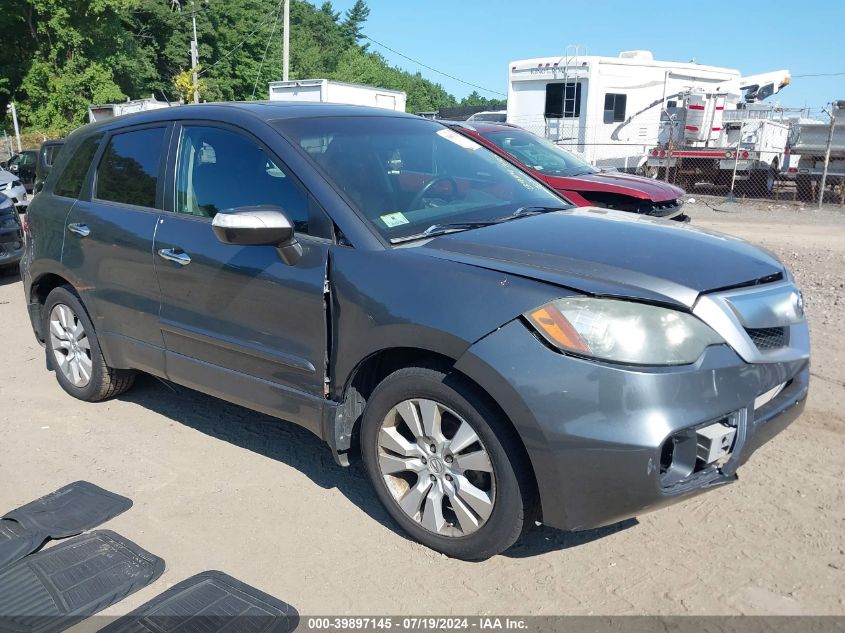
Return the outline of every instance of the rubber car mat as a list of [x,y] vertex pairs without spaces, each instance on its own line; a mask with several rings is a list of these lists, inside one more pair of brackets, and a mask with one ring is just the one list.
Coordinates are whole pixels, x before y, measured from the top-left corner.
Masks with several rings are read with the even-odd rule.
[[99,633],[231,633],[287,633],[295,629],[299,621],[299,614],[293,607],[220,571],[205,571],[182,581],[138,608],[102,629]]
[[76,481],[8,513],[0,519],[0,568],[12,563],[37,550],[46,540],[73,536],[96,526],[128,510],[133,505],[130,499],[105,490],[87,481]]
[[19,633],[54,633],[65,629],[115,603],[157,579],[165,569],[164,561],[114,532],[102,530],[78,536],[31,555],[0,570],[0,631]]

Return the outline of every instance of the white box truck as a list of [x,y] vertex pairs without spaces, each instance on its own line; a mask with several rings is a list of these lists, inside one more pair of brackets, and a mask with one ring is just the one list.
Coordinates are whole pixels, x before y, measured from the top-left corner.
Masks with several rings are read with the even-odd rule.
[[139,112],[169,107],[172,105],[168,102],[157,101],[153,95],[149,98],[146,98],[110,104],[94,104],[89,106],[88,113],[89,122],[91,123],[102,120]]
[[326,79],[305,79],[307,80],[275,81],[269,83],[269,101],[318,102],[335,103],[379,107],[396,111],[404,112],[406,107],[406,92],[398,91],[365,85],[348,83]]

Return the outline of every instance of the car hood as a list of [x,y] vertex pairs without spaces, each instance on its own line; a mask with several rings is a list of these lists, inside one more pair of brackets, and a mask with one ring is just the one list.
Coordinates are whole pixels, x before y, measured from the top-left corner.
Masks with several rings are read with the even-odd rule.
[[585,207],[523,218],[491,226],[438,237],[420,245],[417,249],[431,256],[534,279],[594,295],[633,298],[691,308],[700,293],[724,288],[749,285],[786,274],[783,266],[773,255],[737,238],[709,232],[684,224],[654,219],[603,209]]
[[0,169],[0,184],[5,184],[12,181],[20,179],[17,176],[10,172],[2,169]]
[[619,172],[613,172],[607,171],[568,177],[560,177],[547,175],[537,172],[543,179],[556,189],[580,191],[612,192],[655,202],[663,202],[676,199],[684,195],[683,190],[663,181]]

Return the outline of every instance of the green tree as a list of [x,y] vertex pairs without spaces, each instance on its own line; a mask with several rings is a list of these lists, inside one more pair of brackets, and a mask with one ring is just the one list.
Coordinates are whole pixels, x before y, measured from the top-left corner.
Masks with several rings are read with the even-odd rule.
[[364,0],[356,0],[353,6],[346,11],[344,20],[342,24],[343,32],[353,43],[359,43],[364,37],[363,30],[363,26],[369,16],[370,12],[369,8]]
[[[281,78],[281,3],[277,0],[210,0],[207,6],[202,1],[175,0],[5,0],[0,20],[4,46],[0,47],[0,112],[4,112],[10,98],[17,101],[23,126],[68,131],[84,122],[89,104],[152,96],[173,102],[193,94],[183,85],[190,74],[191,11],[196,10],[203,100],[243,100],[267,97],[267,82]],[[329,0],[317,6],[305,0],[291,1],[291,78],[330,78],[406,91],[408,111],[429,111],[456,104],[456,100],[441,85],[389,65],[381,55],[366,48],[363,28],[371,12],[364,0],[358,0],[342,17]]]

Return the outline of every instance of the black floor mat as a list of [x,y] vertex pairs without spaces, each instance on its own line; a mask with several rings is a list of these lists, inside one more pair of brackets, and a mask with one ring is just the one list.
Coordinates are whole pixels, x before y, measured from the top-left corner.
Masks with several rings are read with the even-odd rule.
[[293,607],[219,571],[206,571],[182,581],[137,609],[102,629],[100,633],[271,633],[286,633],[294,630],[298,624],[299,615]]
[[0,521],[0,568],[12,563],[35,551],[48,539],[73,536],[98,525],[129,509],[133,505],[131,500],[103,489],[86,481],[77,481],[8,513]]
[[81,620],[104,609],[157,579],[164,570],[164,561],[113,532],[102,530],[78,536],[34,554],[0,570],[0,631],[20,633],[51,633],[69,628]]

